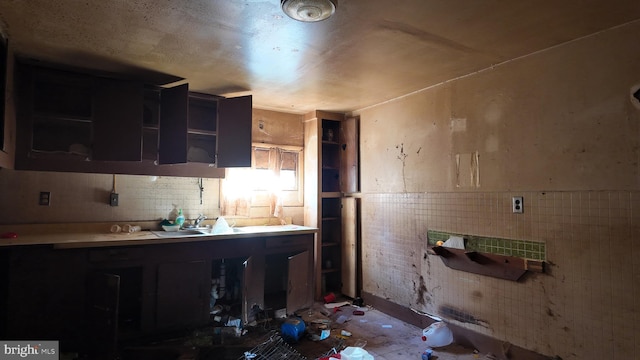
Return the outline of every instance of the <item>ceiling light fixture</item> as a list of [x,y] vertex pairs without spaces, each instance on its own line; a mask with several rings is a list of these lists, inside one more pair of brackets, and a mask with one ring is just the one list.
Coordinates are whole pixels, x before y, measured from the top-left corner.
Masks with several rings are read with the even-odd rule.
[[290,17],[296,20],[304,22],[315,22],[327,19],[334,13],[337,6],[337,0],[281,0],[281,6],[283,11]]

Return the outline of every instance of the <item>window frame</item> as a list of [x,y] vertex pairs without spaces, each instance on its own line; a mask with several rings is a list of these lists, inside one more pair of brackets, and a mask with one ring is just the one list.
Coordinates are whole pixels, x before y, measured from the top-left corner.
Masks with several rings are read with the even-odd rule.
[[[282,151],[292,152],[296,152],[298,157],[297,161],[296,176],[296,189],[290,190],[281,190],[282,202],[282,206],[287,207],[296,207],[304,205],[304,149],[302,146],[284,145],[266,143],[252,143],[251,156],[252,156],[251,167],[252,171],[257,169],[256,164],[255,153],[256,149],[265,149],[278,148]],[[251,207],[265,207],[270,205],[271,190],[265,189],[251,189]],[[227,169],[227,171],[233,171],[233,169]],[[224,194],[221,194],[221,198],[224,198]]]

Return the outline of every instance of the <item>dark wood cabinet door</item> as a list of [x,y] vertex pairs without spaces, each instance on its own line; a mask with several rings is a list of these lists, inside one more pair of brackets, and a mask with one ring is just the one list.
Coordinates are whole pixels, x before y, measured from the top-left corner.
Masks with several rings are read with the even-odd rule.
[[312,294],[311,287],[310,266],[311,260],[309,251],[305,251],[289,257],[286,308],[287,314],[292,314],[298,310],[312,306]]
[[106,273],[94,273],[89,276],[89,280],[87,285],[88,313],[88,326],[87,331],[91,334],[87,336],[88,343],[87,350],[92,359],[115,359],[117,352],[118,318],[120,283],[120,276]]
[[142,151],[142,129],[144,94],[142,83],[130,82],[104,78],[98,80],[95,93],[93,127],[94,140],[92,160],[119,161],[141,161]]
[[184,326],[199,325],[206,323],[208,316],[209,294],[208,290],[210,282],[211,268],[207,269],[207,261],[188,261],[187,262],[165,263],[158,265],[157,282],[157,303],[156,324],[159,329],[179,328]]
[[360,272],[358,267],[359,261],[359,230],[360,198],[348,197],[346,198],[341,198],[342,209],[341,214],[342,229],[341,256],[341,272],[342,294],[355,299],[359,294],[360,282]]
[[249,322],[249,316],[251,313],[254,305],[264,309],[264,291],[265,287],[264,282],[264,258],[260,256],[250,256],[244,261],[243,266],[242,309],[242,319],[243,323]]
[[161,97],[159,133],[159,149],[158,160],[160,164],[178,164],[187,162],[187,153],[188,109],[189,104],[188,99],[188,83],[171,88],[161,90]]
[[[2,32],[0,32],[0,151],[6,151],[5,142],[5,127],[8,122],[5,118],[6,87],[7,85],[8,43],[6,38]],[[2,166],[2,162],[0,162],[0,166]],[[2,160],[1,156],[0,160]]]
[[340,159],[340,188],[342,193],[354,193],[360,191],[359,166],[359,118],[348,118],[341,122],[340,141],[341,154]]
[[240,97],[223,99],[218,100],[218,120],[217,143],[217,153],[216,166],[219,168],[234,167],[251,167],[251,137],[252,115],[252,96],[244,96]]

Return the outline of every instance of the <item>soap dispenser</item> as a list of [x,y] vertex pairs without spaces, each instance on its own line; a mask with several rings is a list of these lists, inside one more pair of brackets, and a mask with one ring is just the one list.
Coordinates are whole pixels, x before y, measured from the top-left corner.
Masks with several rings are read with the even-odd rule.
[[179,209],[178,215],[175,220],[175,224],[179,225],[182,229],[182,227],[185,221],[185,217],[184,217],[182,209]]

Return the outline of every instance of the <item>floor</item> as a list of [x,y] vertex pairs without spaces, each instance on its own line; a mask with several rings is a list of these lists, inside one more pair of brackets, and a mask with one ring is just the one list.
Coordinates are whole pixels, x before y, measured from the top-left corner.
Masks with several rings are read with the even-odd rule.
[[[344,330],[351,334],[345,341],[344,346],[353,346],[359,343],[374,359],[383,360],[414,359],[421,359],[421,355],[427,348],[421,338],[422,334],[422,329],[394,318],[370,307],[356,307],[349,305],[340,308],[328,317],[332,320],[331,327],[331,336],[340,338],[340,334]],[[432,359],[449,360],[486,359],[484,355],[474,353],[474,349],[465,348],[453,344],[445,347],[434,349]],[[363,315],[354,315],[354,311],[362,311]],[[339,324],[344,318],[348,319],[343,324]]]
[[[419,359],[426,348],[425,344],[421,339],[422,329],[398,320],[370,307],[358,307],[347,305],[336,309],[328,309],[322,304],[318,303],[311,308],[298,313],[305,323],[304,336],[296,341],[286,342],[281,339],[283,319],[271,319],[261,322],[257,326],[245,327],[246,332],[239,336],[233,327],[213,327],[197,330],[183,337],[126,349],[123,351],[122,358],[141,360],[147,359],[204,360],[245,360],[245,351],[249,359],[253,354],[255,359],[302,359],[313,360],[350,346],[360,346],[376,360]],[[490,355],[474,353],[474,350],[452,344],[445,347],[433,349],[432,359],[452,360],[495,359]],[[330,328],[330,336],[320,341],[322,327],[326,325]],[[267,351],[273,353],[275,348],[281,353],[290,353],[294,356],[266,356]],[[353,312],[360,310],[361,314]]]

